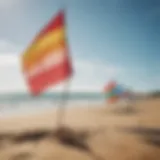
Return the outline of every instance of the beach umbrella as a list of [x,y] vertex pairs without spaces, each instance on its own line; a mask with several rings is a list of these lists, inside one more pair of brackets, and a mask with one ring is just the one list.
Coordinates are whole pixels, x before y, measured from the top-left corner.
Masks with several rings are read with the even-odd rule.
[[108,92],[114,88],[116,88],[114,87],[118,84],[114,81],[110,81],[109,84],[108,82],[106,86],[105,84],[104,91],[104,92]]
[[58,120],[60,124],[61,122],[64,109],[62,106],[64,106],[65,99],[68,94],[68,85],[73,74],[72,66],[71,61],[69,50],[69,46],[67,40],[66,21],[65,16],[66,12],[63,10],[61,10],[57,12],[57,13],[40,31],[35,37],[31,44],[30,45],[25,51],[22,56],[22,69],[29,92],[34,96],[37,96],[44,92],[50,87],[54,87],[58,84],[62,82],[65,82],[66,86],[62,95],[62,97],[59,115]]
[[105,98],[106,98],[108,103],[113,103],[117,102],[121,99],[124,92],[124,88],[116,82],[114,81],[110,81],[104,88]]

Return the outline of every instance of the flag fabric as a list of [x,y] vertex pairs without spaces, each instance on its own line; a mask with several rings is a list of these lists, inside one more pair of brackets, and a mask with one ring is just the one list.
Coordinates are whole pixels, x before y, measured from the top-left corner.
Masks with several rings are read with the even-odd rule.
[[115,103],[119,101],[122,96],[125,92],[126,91],[122,88],[124,87],[122,87],[115,82],[113,81],[112,81],[108,83],[107,86],[106,85],[104,89],[105,95],[106,100],[107,98],[108,103]]
[[58,12],[56,16],[52,18],[50,22],[43,28],[35,38],[31,44],[28,48],[24,53],[22,57],[22,65],[23,73],[25,77],[29,89],[33,95],[37,95],[44,91],[52,85],[53,86],[69,78],[72,74],[72,67],[70,58],[69,53],[68,45],[66,40],[65,27],[66,27],[65,20],[65,13],[63,10]]

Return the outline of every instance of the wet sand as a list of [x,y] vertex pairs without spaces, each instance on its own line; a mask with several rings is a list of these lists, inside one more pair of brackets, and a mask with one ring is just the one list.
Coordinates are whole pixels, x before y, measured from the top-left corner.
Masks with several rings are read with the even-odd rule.
[[[74,134],[67,131],[68,136],[72,137],[68,141],[57,138],[62,134],[63,138],[65,133],[60,132],[56,133],[57,123],[56,118],[57,110],[52,110],[30,116],[23,116],[7,118],[1,118],[0,123],[0,160],[54,160],[52,159],[61,160],[113,160],[160,160],[160,99],[150,99],[146,100],[142,100],[134,104],[134,110],[130,112],[116,107],[109,107],[101,106],[93,107],[89,106],[85,108],[67,108],[64,120],[64,125],[74,130]],[[79,138],[73,138],[74,136]]]

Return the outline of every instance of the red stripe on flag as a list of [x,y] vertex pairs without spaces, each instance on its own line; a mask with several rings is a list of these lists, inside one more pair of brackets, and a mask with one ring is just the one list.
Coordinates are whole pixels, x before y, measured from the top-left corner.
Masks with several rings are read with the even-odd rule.
[[44,71],[44,72],[37,75],[31,78],[28,78],[29,88],[30,86],[29,90],[30,89],[33,95],[37,95],[42,92],[51,85],[56,85],[62,81],[66,79],[70,76],[71,76],[72,72],[72,68],[71,67],[70,62],[67,57],[64,62],[56,66],[52,66],[48,71]]
[[35,41],[41,38],[46,34],[51,31],[63,26],[65,26],[65,17],[63,9],[62,11],[60,11],[57,15],[53,17],[50,21],[40,32],[37,36],[36,35]]

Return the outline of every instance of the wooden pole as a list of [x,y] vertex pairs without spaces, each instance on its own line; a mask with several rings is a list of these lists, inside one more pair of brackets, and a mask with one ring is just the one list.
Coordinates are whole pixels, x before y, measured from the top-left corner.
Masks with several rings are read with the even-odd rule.
[[65,82],[65,86],[63,87],[65,87],[63,93],[62,91],[62,96],[59,98],[61,98],[60,101],[59,106],[58,104],[57,115],[57,127],[61,127],[63,124],[63,122],[66,110],[66,104],[69,97],[69,93],[70,79],[69,79]]

